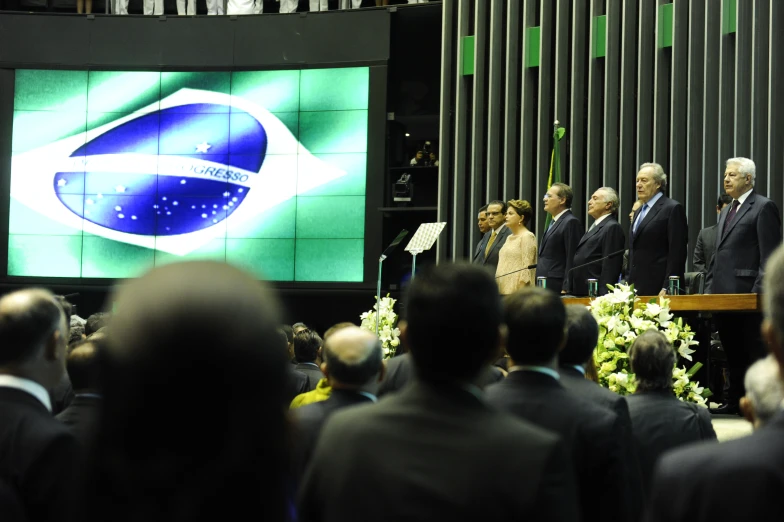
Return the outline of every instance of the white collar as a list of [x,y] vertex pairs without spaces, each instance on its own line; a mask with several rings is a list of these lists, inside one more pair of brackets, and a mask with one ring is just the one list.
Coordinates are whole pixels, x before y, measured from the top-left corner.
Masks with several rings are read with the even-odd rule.
[[556,371],[551,368],[546,367],[542,366],[530,365],[516,365],[508,369],[508,373],[520,371],[526,371],[539,373],[551,376],[556,380],[560,380],[560,376]]
[[655,203],[663,196],[663,192],[659,191],[644,204],[643,205],[643,206],[647,205],[648,209],[650,210]]
[[500,231],[505,225],[505,223],[503,223],[497,228],[499,229],[491,229],[491,235],[500,233]]
[[557,221],[563,214],[570,210],[571,209],[567,208],[562,211],[557,215],[553,217],[553,222]]
[[45,388],[39,384],[33,381],[28,379],[6,374],[2,374],[0,377],[0,387],[3,387],[17,389],[26,392],[36,398],[45,406],[47,410],[51,412],[52,410],[51,402],[49,394]]
[[584,376],[586,375],[586,368],[580,365],[573,365],[572,367],[578,371]]
[[371,400],[373,403],[378,402],[378,400],[376,396],[368,392],[364,391],[357,391],[356,393],[360,395],[364,396]]
[[598,218],[594,221],[594,226],[597,225],[611,215],[610,213],[603,215]]
[[737,198],[738,203],[739,201],[739,206],[742,205],[749,196],[753,190],[753,186],[752,189],[749,190]]

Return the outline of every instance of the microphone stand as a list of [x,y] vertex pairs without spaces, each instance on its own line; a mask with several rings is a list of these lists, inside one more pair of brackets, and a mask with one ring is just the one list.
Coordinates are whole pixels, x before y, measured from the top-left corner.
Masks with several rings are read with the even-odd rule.
[[527,267],[520,269],[504,274],[495,277],[495,279],[499,279],[499,278],[519,272],[527,270],[531,270],[536,268],[538,264],[531,264],[533,265],[528,265]]

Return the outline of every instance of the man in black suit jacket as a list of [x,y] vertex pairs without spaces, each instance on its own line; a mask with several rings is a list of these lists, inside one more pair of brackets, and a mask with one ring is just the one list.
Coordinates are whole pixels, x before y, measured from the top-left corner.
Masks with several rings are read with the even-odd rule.
[[306,405],[293,411],[297,424],[296,432],[297,440],[295,447],[295,470],[302,475],[309,460],[324,423],[335,412],[344,408],[362,404],[377,402],[377,394],[378,384],[383,377],[384,369],[381,344],[377,336],[367,331],[354,326],[336,332],[325,342],[322,369],[328,380],[332,390],[330,397],[326,400]]
[[505,225],[505,217],[507,206],[503,201],[495,200],[488,204],[486,212],[487,218],[487,224],[490,226],[491,230],[487,232],[477,246],[473,258],[473,263],[478,265],[485,266],[491,269],[494,276],[498,261],[498,255],[503,244],[511,233],[509,229]]
[[625,398],[586,378],[585,364],[594,364],[593,355],[598,340],[599,326],[590,311],[583,305],[567,305],[566,310],[567,339],[564,347],[558,355],[560,382],[567,390],[580,397],[609,410],[617,415],[620,429],[617,437],[623,440],[626,451],[624,458],[628,471],[628,494],[618,498],[622,508],[633,514],[634,520],[638,519],[643,503],[643,489],[638,459],[634,449],[632,434],[632,425],[628,406]]
[[86,339],[71,346],[66,365],[69,376],[74,388],[75,396],[72,403],[64,410],[55,417],[73,430],[80,442],[88,442],[93,432],[101,400],[99,388],[99,380],[96,367],[96,359],[101,349],[102,339]]
[[[615,216],[619,207],[619,199],[615,190],[608,187],[602,187],[594,193],[588,203],[588,214],[595,220],[593,225],[583,236],[578,243],[573,262],[575,267],[587,263],[594,263],[585,267],[572,270],[568,275],[568,292],[577,296],[588,296],[587,279],[598,279],[598,295],[605,295],[608,291],[607,285],[615,285],[618,281],[622,270],[625,235]],[[603,261],[599,260],[617,252],[617,254]]]
[[619,510],[618,499],[628,496],[628,469],[622,458],[626,455],[625,441],[617,435],[622,431],[616,414],[568,391],[561,385],[556,371],[558,351],[563,348],[566,316],[565,308],[558,296],[541,288],[524,288],[507,297],[504,302],[504,317],[508,332],[507,350],[512,365],[505,380],[486,389],[486,399],[490,404],[512,413],[523,419],[562,436],[571,453],[571,462],[576,470],[580,509],[583,520],[631,520],[632,514],[628,505]]
[[51,403],[48,391],[59,382],[65,370],[66,345],[68,338],[68,329],[63,312],[50,292],[43,290],[22,290],[7,295],[0,299],[0,480],[6,481],[17,493],[26,513],[28,522],[46,522],[68,518],[74,478],[79,469],[79,444],[69,429],[51,416]]
[[293,368],[306,375],[308,379],[308,386],[306,391],[310,391],[315,390],[319,382],[324,376],[319,365],[319,361],[321,349],[323,342],[320,336],[313,330],[308,329],[294,334],[294,351],[298,364]]
[[562,183],[554,183],[545,195],[543,202],[545,211],[551,215],[553,220],[549,228],[545,231],[539,244],[539,249],[536,278],[546,277],[546,288],[557,293],[566,293],[568,289],[567,275],[574,264],[574,255],[584,231],[581,223],[571,212],[573,193],[571,187]]
[[707,408],[689,402],[681,401],[673,395],[673,382],[672,369],[675,363],[675,353],[672,346],[664,335],[656,330],[650,330],[640,335],[634,342],[631,349],[630,361],[637,385],[635,394],[627,398],[631,417],[636,451],[641,467],[644,488],[647,496],[655,463],[667,451],[693,442],[708,441],[716,441],[716,435],[711,423],[711,418]]
[[[690,446],[665,454],[655,469],[650,500],[645,520],[649,522],[670,522],[687,520],[691,522],[716,522],[746,520],[750,521],[776,519],[781,515],[781,495],[784,482],[784,412],[780,411],[768,424],[746,437],[715,445]],[[763,338],[781,367],[784,363],[784,248],[780,247],[769,257],[764,276],[764,309]]]
[[418,382],[372,406],[356,406],[334,414],[325,424],[300,492],[299,520],[332,522],[470,520],[507,522],[513,520],[577,520],[574,476],[559,437],[488,406],[472,382],[483,366],[498,357],[502,333],[500,297],[493,277],[479,267],[457,264],[446,264],[424,268],[411,283],[405,300],[408,322],[401,323],[401,337],[411,353],[417,368]]
[[[727,161],[724,180],[725,191],[734,201],[719,214],[718,229],[719,233],[714,256],[706,278],[706,294],[723,294],[761,293],[766,260],[782,240],[781,218],[776,203],[754,191],[755,167],[754,162],[746,158],[734,158]],[[716,323],[727,358],[730,372],[730,384],[727,404],[715,413],[739,414],[738,402],[745,393],[743,385],[744,375],[750,364],[767,355],[760,336],[761,315],[755,312],[746,314],[716,314]]]
[[[714,225],[700,230],[696,242],[693,255],[693,271],[700,272],[707,274],[709,266],[715,252],[718,225]],[[732,197],[725,194],[718,197],[716,210],[717,216],[728,204],[732,203]]]
[[630,230],[629,273],[628,282],[635,285],[638,296],[665,295],[669,286],[669,276],[679,276],[680,286],[684,286],[684,273],[687,254],[688,229],[685,211],[680,203],[665,196],[667,181],[667,177],[660,164],[646,163],[641,166],[637,176],[637,195],[643,204],[634,216]]
[[[388,361],[386,368],[385,376],[378,390],[378,396],[382,397],[389,393],[393,393],[402,389],[407,385],[415,380],[414,375],[415,371],[414,364],[410,354],[406,353],[395,357]],[[504,379],[504,373],[495,365],[486,365],[480,372],[474,383],[481,389],[485,389],[489,385]]]

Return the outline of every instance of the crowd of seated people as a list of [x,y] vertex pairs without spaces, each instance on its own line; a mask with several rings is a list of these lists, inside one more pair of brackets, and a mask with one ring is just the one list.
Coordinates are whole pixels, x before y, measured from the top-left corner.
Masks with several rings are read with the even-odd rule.
[[589,520],[757,520],[777,506],[784,470],[784,421],[781,366],[784,361],[784,248],[779,248],[769,260],[765,277],[765,338],[772,354],[747,372],[743,409],[756,431],[745,439],[719,444],[706,410],[674,398],[671,387],[675,352],[665,336],[653,330],[638,336],[629,353],[638,388],[632,397],[620,397],[587,378],[600,328],[586,307],[564,304],[555,292],[528,286],[502,299],[493,277],[482,267],[460,263],[425,267],[410,284],[404,299],[405,318],[399,326],[405,353],[385,362],[377,335],[347,322],[338,324],[320,335],[303,323],[281,327],[281,306],[272,288],[236,268],[213,262],[188,262],[161,267],[119,288],[113,297],[119,313],[78,318],[67,301],[41,289],[18,290],[0,298],[0,518],[3,522],[248,519],[276,521]]

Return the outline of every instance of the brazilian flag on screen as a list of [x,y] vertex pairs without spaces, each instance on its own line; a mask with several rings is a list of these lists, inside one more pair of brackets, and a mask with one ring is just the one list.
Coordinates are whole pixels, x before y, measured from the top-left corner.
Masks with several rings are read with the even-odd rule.
[[135,277],[157,265],[184,259],[213,259],[230,262],[268,279],[287,281],[361,281],[363,271],[369,68],[344,68],[295,71],[183,72],[66,71],[16,70],[13,134],[8,274],[14,276],[82,277]]
[[[560,152],[559,143],[565,134],[565,129],[556,124],[555,127],[553,137],[553,147],[551,157],[551,161],[547,186],[548,192],[554,183],[562,182],[560,162]],[[552,216],[548,213],[546,217],[544,231],[548,228],[552,222]]]

